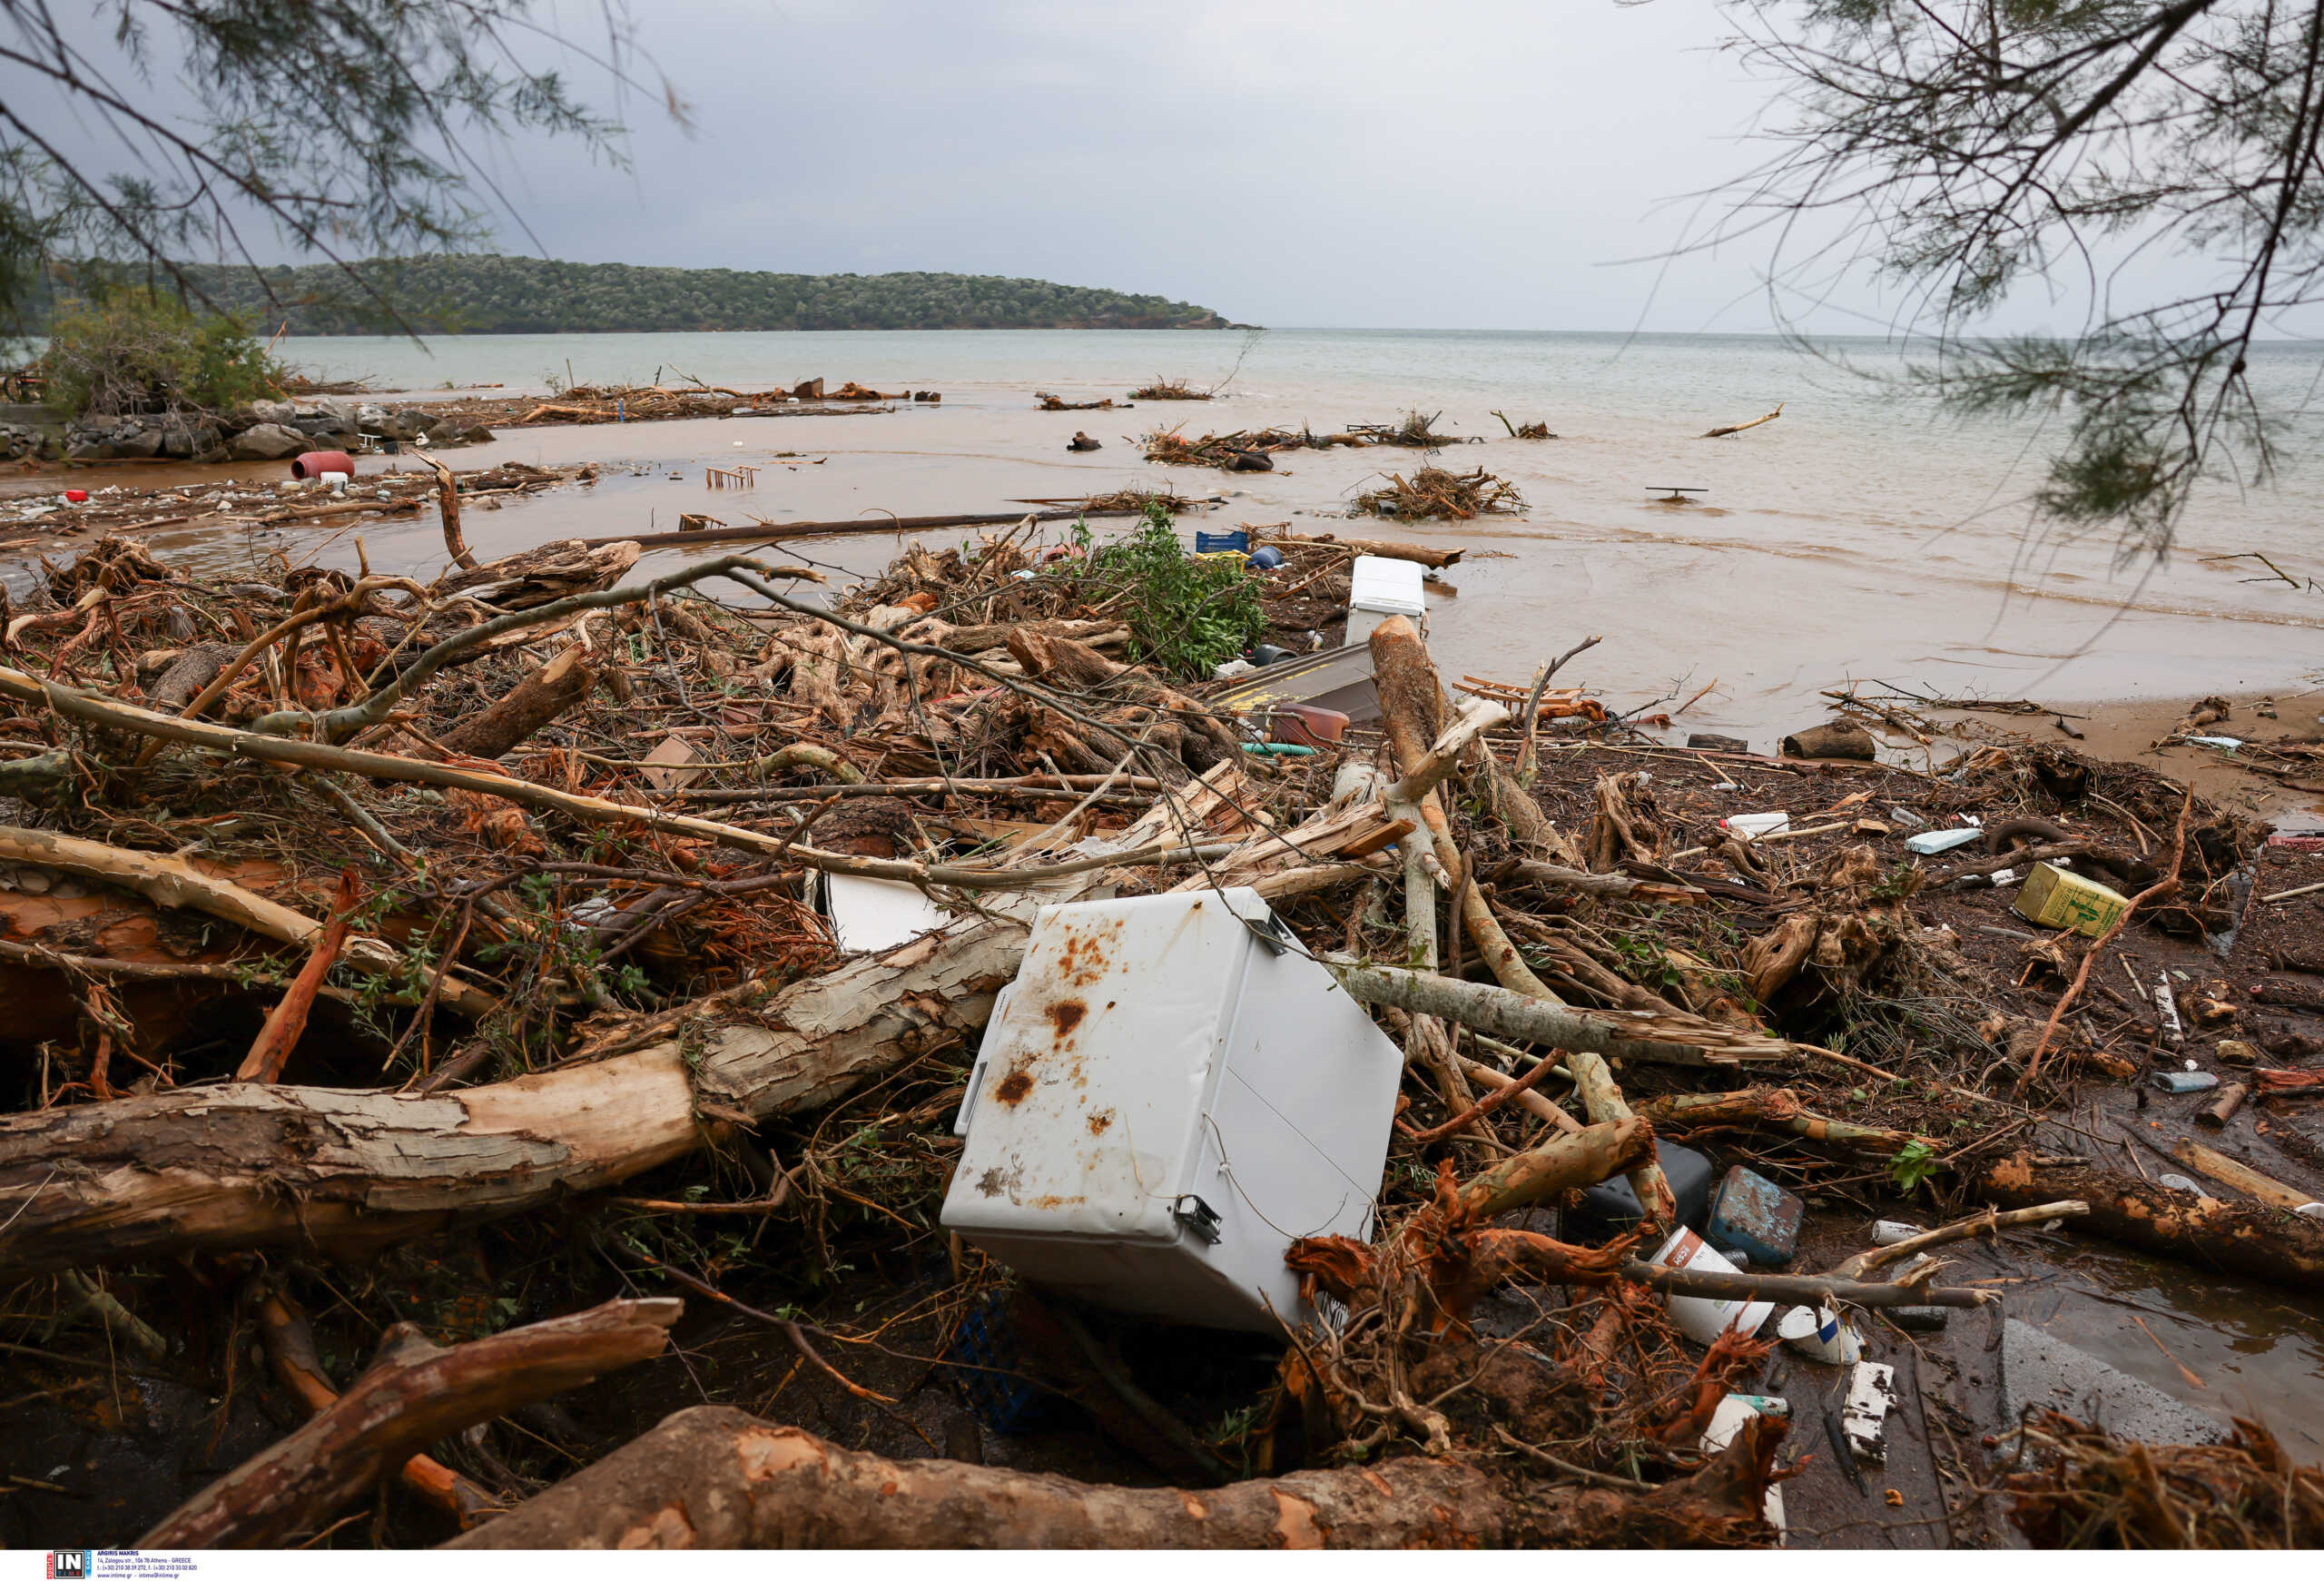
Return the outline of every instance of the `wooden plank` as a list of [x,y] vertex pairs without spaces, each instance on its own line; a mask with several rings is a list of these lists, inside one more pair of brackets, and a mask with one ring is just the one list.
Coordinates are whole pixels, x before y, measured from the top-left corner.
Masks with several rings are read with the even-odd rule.
[[2272,1206],[2293,1210],[2315,1200],[2310,1194],[2294,1190],[2221,1152],[2190,1140],[2181,1140],[2172,1148],[2172,1156],[2191,1169]]

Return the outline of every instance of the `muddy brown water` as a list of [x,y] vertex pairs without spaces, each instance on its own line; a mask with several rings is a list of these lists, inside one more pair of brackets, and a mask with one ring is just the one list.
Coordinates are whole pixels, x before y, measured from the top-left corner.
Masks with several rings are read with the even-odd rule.
[[[1515,679],[1592,631],[1606,637],[1570,674],[1626,707],[1709,688],[1681,725],[1747,736],[1761,746],[1824,716],[1823,687],[1898,679],[1937,694],[2163,704],[2206,694],[2289,695],[2323,680],[2324,587],[2273,581],[2237,553],[2264,552],[2298,579],[2317,572],[2305,476],[2291,469],[2281,491],[2204,490],[2169,563],[2116,565],[2112,541],[2050,542],[2028,535],[2022,434],[1939,429],[1761,346],[1709,337],[1602,345],[1586,337],[1310,337],[1303,331],[1262,341],[1225,400],[1080,414],[1034,411],[1031,390],[1118,398],[1154,356],[1194,356],[1196,341],[1141,337],[683,337],[684,359],[650,337],[583,337],[564,353],[610,377],[669,358],[715,382],[760,385],[796,376],[803,358],[839,358],[879,388],[943,388],[945,402],[886,411],[502,430],[495,442],[447,453],[462,469],[507,460],[605,463],[601,483],[472,513],[467,530],[478,554],[508,553],[553,538],[652,532],[697,511],[736,524],[1009,509],[1013,501],[1161,487],[1226,499],[1201,525],[1265,524],[1466,546],[1470,557],[1442,578],[1434,645],[1446,670]],[[1188,432],[1390,420],[1412,403],[1443,414],[1439,429],[1484,440],[1427,455],[1398,450],[1285,451],[1264,475],[1149,465],[1140,437],[1181,423]],[[213,568],[260,570],[270,553],[350,566],[359,532],[379,568],[429,572],[443,564],[433,513],[398,521],[153,534],[157,546]],[[1529,502],[1517,517],[1414,525],[1346,519],[1358,489],[1429,461],[1508,476]],[[536,344],[444,346],[445,368],[516,383],[556,361]],[[800,551],[858,575],[885,563],[892,539],[802,542]],[[310,363],[391,372],[377,342],[293,347]],[[1766,410],[1763,389],[1791,397],[1782,420],[1727,440],[1699,440],[1704,426]],[[1565,439],[1530,443],[1503,437],[1491,407],[1521,417],[1536,402]],[[74,482],[166,487],[198,469],[108,466]],[[708,489],[706,467],[759,466],[752,489]],[[1103,450],[1071,455],[1064,441],[1095,418]],[[0,481],[0,500],[58,487],[52,478]],[[1695,503],[1667,504],[1648,487],[1702,484]],[[639,576],[710,551],[649,556]],[[198,471],[279,478],[273,465]],[[366,457],[363,473],[414,463]]]

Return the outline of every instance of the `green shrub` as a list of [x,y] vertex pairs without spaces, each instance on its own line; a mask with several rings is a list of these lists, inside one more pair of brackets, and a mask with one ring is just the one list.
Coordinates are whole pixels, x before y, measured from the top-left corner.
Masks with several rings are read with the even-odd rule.
[[1120,598],[1112,608],[1130,627],[1132,657],[1187,679],[1207,678],[1216,666],[1236,656],[1265,633],[1261,579],[1250,576],[1239,558],[1204,559],[1191,557],[1181,545],[1167,509],[1152,503],[1137,530],[1126,539],[1091,550],[1088,575]]
[[54,321],[46,360],[52,380],[52,401],[76,415],[108,416],[137,411],[174,410],[218,411],[281,394],[283,370],[234,319],[193,311],[174,299],[140,291],[120,291],[98,300],[78,300],[61,308]]

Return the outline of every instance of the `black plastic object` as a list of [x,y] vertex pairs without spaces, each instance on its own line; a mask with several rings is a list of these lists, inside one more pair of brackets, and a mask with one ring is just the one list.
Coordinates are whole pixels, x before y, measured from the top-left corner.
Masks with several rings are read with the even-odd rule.
[[1262,644],[1252,649],[1252,663],[1263,667],[1275,664],[1295,657],[1288,650],[1273,645]]
[[[1635,1227],[1641,1216],[1638,1199],[1627,1180],[1620,1176],[1583,1191],[1581,1204],[1565,1214],[1566,1239],[1576,1244],[1587,1244],[1609,1239]],[[1694,1150],[1665,1141],[1658,1144],[1658,1160],[1677,1201],[1680,1222],[1699,1230],[1703,1227],[1716,1175],[1709,1158]]]

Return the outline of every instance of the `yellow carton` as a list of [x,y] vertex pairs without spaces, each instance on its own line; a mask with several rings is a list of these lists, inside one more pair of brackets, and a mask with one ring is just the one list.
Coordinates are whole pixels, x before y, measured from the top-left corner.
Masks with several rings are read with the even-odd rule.
[[2093,938],[2103,934],[2130,905],[2129,898],[2105,885],[2046,863],[2036,865],[2025,879],[2014,908],[2020,915],[2038,924],[2053,928],[2072,928]]

